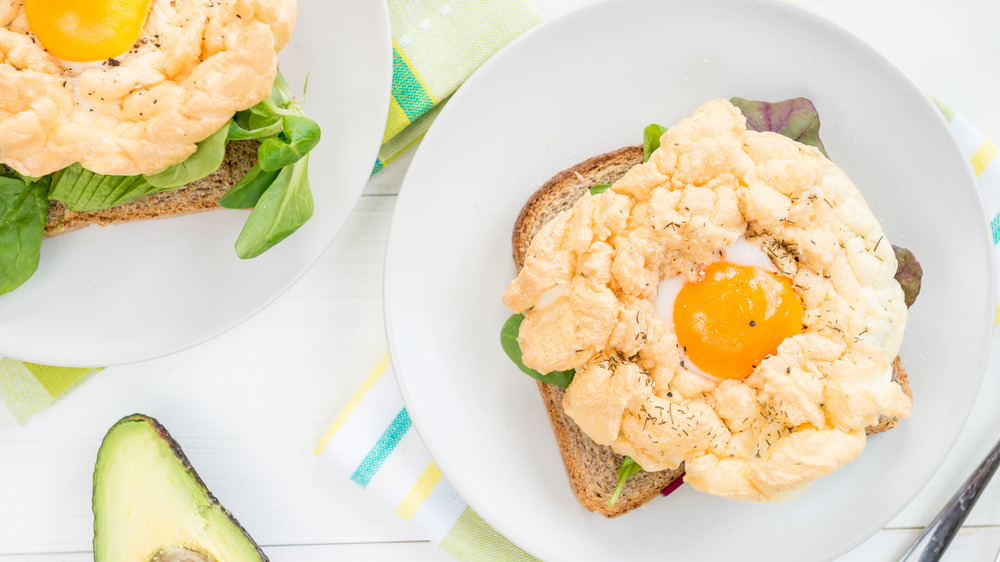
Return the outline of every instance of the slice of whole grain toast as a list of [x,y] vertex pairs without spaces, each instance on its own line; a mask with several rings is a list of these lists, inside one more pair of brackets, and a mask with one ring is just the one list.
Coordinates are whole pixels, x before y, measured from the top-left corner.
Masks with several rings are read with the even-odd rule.
[[177,216],[220,208],[216,202],[251,169],[257,160],[258,140],[230,141],[227,146],[225,159],[219,169],[200,180],[176,189],[148,195],[119,206],[99,211],[83,212],[74,212],[58,201],[49,201],[45,230],[45,237],[51,237],[95,224],[101,226],[134,221]]
[[[616,517],[639,507],[659,495],[663,489],[683,475],[683,463],[678,469],[655,472],[640,472],[627,481],[615,505],[607,505],[618,482],[618,473],[623,457],[607,446],[599,445],[586,435],[564,411],[562,405],[565,390],[558,386],[538,381],[538,387],[555,434],[572,490],[584,507],[609,518]],[[629,146],[591,158],[557,174],[536,191],[524,206],[515,223],[512,238],[513,259],[519,271],[523,265],[526,252],[531,240],[541,227],[559,213],[568,209],[594,185],[613,183],[633,166],[642,163],[643,146]],[[905,393],[912,398],[907,376],[897,356],[893,364],[893,380],[899,383]],[[882,416],[875,425],[865,428],[869,435],[890,429],[897,424],[898,418]]]

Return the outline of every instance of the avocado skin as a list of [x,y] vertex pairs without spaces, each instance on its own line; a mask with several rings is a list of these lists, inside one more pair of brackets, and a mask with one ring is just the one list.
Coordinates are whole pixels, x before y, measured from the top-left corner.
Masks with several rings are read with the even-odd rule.
[[[216,509],[228,519],[225,523],[232,526],[256,553],[252,561],[269,562],[269,559],[238,521],[218,500],[205,484],[177,442],[157,420],[147,415],[137,413],[122,418],[114,424],[104,437],[98,452],[93,481],[92,509],[94,516],[94,562],[115,562],[119,560],[101,549],[101,529],[99,523],[102,519],[100,512],[102,508],[99,502],[99,490],[102,485],[102,477],[101,468],[103,455],[114,455],[115,451],[113,440],[116,430],[128,424],[139,423],[144,424],[168,447],[180,469],[197,487],[207,501],[209,509]],[[165,562],[171,562],[173,557],[165,553],[178,546],[169,542],[169,538],[164,537],[164,542],[159,545],[160,550],[149,553],[149,560],[161,560]],[[193,552],[198,552],[212,562],[216,558],[204,551],[197,545],[183,545],[193,547]],[[218,562],[231,562],[221,558]]]

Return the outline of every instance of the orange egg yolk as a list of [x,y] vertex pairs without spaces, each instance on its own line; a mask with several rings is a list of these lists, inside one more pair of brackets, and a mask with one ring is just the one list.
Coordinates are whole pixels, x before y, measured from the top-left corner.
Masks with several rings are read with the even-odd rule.
[[25,12],[30,28],[50,54],[67,61],[84,62],[104,60],[121,55],[129,50],[138,38],[146,18],[151,0],[24,0]]
[[724,262],[714,262],[705,269],[703,279],[685,284],[676,297],[673,314],[676,336],[688,359],[704,372],[722,379],[745,379],[766,356],[774,354],[783,340],[802,331],[802,301],[792,288],[790,280],[776,275],[758,267],[736,265]]

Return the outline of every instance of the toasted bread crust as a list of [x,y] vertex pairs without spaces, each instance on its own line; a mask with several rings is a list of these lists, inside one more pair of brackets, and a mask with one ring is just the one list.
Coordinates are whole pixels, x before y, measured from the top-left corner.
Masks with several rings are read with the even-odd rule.
[[555,385],[539,382],[538,386],[554,431],[571,487],[581,504],[590,511],[599,513],[609,518],[620,516],[644,504],[660,494],[662,490],[685,473],[682,465],[676,469],[653,472],[639,472],[628,480],[615,504],[609,506],[608,502],[617,486],[618,471],[624,457],[616,453],[610,447],[597,444],[566,414],[562,406],[565,389]]
[[515,223],[512,238],[513,259],[519,271],[523,266],[525,255],[531,240],[541,227],[559,213],[572,207],[577,200],[589,191],[590,187],[597,184],[612,183],[636,164],[642,162],[643,150],[642,146],[629,146],[588,159],[555,175],[536,191],[523,207]]
[[99,211],[79,212],[68,210],[64,204],[58,201],[50,201],[46,221],[45,236],[50,237],[76,230],[95,224],[101,226],[135,221],[184,215],[221,208],[216,204],[222,196],[249,171],[256,162],[258,141],[232,141],[227,146],[225,160],[220,168],[203,179],[173,190],[148,195],[120,206]]
[[[912,400],[912,392],[908,381],[908,377],[902,365],[900,357],[898,355],[893,362],[893,366],[892,380],[898,383],[906,396]],[[866,434],[870,435],[891,429],[898,424],[899,418],[895,417],[880,416],[876,424],[871,425],[866,428]]]
[[[596,444],[565,412],[561,403],[566,390],[558,386],[539,382],[538,387],[547,411],[573,492],[586,509],[613,518],[637,508],[659,495],[662,490],[684,473],[683,464],[676,469],[656,472],[640,472],[628,480],[615,505],[606,505],[617,484],[619,468],[623,458],[607,446]],[[515,223],[512,238],[513,259],[519,271],[523,266],[527,249],[532,239],[542,226],[561,212],[568,209],[594,185],[614,182],[633,166],[642,162],[643,146],[628,146],[586,160],[557,174],[536,191],[524,206]],[[893,380],[898,382],[906,395],[912,397],[906,374],[898,356],[893,363]],[[865,428],[868,435],[891,429],[898,423],[898,418],[882,416],[877,423]]]

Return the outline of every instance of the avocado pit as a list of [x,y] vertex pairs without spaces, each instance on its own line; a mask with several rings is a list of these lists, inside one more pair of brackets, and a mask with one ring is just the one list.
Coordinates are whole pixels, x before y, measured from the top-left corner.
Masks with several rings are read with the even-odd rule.
[[203,553],[187,549],[182,547],[168,546],[160,549],[150,558],[149,562],[218,562],[213,558]]

